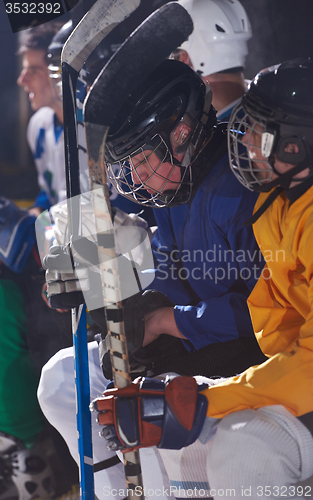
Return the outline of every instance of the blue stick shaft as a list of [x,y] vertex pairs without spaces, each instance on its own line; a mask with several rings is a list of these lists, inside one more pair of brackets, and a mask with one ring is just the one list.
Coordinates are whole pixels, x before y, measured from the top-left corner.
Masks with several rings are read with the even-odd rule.
[[[75,309],[72,310],[72,318],[73,340],[75,363],[75,381],[76,393],[79,460],[81,499],[94,500],[94,487],[91,430],[91,419],[89,407],[90,401],[90,392],[88,358],[86,318],[85,306],[81,306],[77,319]],[[64,132],[67,190],[69,221],[69,235],[78,237],[80,231],[80,189],[79,164],[77,142],[76,115],[76,86],[78,73],[63,62],[62,67],[63,91]]]
[[[94,500],[94,487],[93,464],[92,451],[91,428],[91,414],[89,410],[90,398],[89,373],[87,340],[86,317],[86,306],[80,306],[79,314],[79,320],[77,328],[73,335],[74,354],[75,380],[77,400],[77,416],[78,446],[80,461],[80,478],[81,498],[84,500]],[[76,311],[73,309],[73,325],[76,324]]]

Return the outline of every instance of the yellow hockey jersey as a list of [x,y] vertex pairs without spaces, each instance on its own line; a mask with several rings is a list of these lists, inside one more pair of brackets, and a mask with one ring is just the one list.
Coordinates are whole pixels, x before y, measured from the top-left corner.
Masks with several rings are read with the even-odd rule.
[[[248,300],[254,330],[261,349],[269,358],[264,364],[250,368],[241,374],[203,392],[209,400],[208,416],[220,418],[231,412],[249,408],[255,409],[264,406],[279,404],[284,405],[295,417],[313,411],[313,186],[291,204],[284,193],[280,194],[255,224],[254,229],[255,235],[266,262],[263,272]],[[261,193],[258,199],[255,211],[263,204],[269,193]]]

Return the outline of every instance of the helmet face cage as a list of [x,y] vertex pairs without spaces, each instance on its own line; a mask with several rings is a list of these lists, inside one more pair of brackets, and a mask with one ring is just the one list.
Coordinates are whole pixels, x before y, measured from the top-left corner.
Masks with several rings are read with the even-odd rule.
[[[239,105],[234,109],[229,122],[228,133],[230,165],[238,180],[251,190],[267,192],[277,185],[286,190],[304,181],[313,175],[313,112],[311,83],[313,76],[313,62],[311,58],[302,58],[285,62],[265,69],[258,73],[250,85],[248,92],[244,95]],[[306,168],[309,172],[305,175]],[[289,145],[297,146],[290,148]]]
[[[276,134],[268,132],[264,122],[250,117],[241,104],[240,102],[234,109],[228,125],[228,147],[230,167],[237,178],[244,186],[251,190],[258,191],[262,191],[266,190],[266,185],[272,181],[274,170],[271,164],[271,158]],[[261,152],[255,163],[255,150],[259,150]],[[257,165],[263,164],[261,168]]]
[[[131,154],[124,157],[113,163],[106,162],[108,177],[119,194],[137,203],[147,207],[162,208],[166,206],[174,206],[188,201],[191,193],[191,168],[188,162],[187,166],[178,165],[171,152],[167,144],[160,134],[156,134],[148,141]],[[157,190],[152,190],[149,182],[153,177],[159,181]],[[180,181],[174,181],[171,178],[176,169],[180,169]],[[165,163],[172,165],[166,173],[166,177],[162,172],[161,165]],[[151,164],[152,155],[156,155],[159,161],[158,163]],[[145,170],[145,177],[143,180],[139,170],[144,166]],[[141,160],[134,162],[134,158],[141,154]],[[179,191],[179,199],[176,198]]]
[[[200,77],[184,63],[166,59],[128,97],[111,127],[106,141],[104,156],[109,178],[120,194],[142,205],[155,207],[176,206],[187,202],[191,194],[191,164],[194,152],[200,147],[204,136],[203,131],[205,126],[201,120],[206,102],[211,102],[211,92],[206,92],[206,88]],[[138,166],[139,159],[144,161]],[[210,120],[208,126],[213,127]]]

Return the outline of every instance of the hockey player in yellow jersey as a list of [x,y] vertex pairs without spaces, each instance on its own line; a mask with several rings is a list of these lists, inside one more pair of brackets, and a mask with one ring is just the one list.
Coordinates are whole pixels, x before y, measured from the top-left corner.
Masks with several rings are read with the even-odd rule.
[[[261,365],[252,367],[240,374],[224,380],[205,379],[206,386],[200,385],[198,378],[179,377],[164,380],[138,379],[121,395],[117,389],[109,389],[92,404],[98,413],[99,423],[106,426],[103,432],[110,446],[124,448],[159,445],[165,465],[182,462],[187,454],[194,453],[195,466],[204,469],[212,498],[240,497],[299,498],[312,497],[311,487],[296,484],[313,475],[313,203],[313,60],[309,58],[290,61],[265,69],[256,76],[240,104],[234,110],[228,127],[230,164],[235,175],[247,188],[260,192],[252,220],[255,235],[266,262],[263,272],[248,300],[254,331],[261,348],[269,359]],[[135,404],[137,411],[132,419],[137,424],[131,427],[128,422]],[[201,484],[195,482],[195,486],[201,495]],[[243,153],[240,144],[246,146]]]

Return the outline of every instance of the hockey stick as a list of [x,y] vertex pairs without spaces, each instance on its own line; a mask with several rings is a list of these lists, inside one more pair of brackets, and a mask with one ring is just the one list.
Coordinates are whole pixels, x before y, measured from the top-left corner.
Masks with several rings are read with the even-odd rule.
[[[124,328],[119,277],[110,210],[110,203],[104,161],[104,151],[107,134],[116,114],[123,104],[127,95],[135,89],[142,78],[146,76],[189,36],[193,28],[191,18],[185,9],[176,3],[172,2],[162,7],[149,16],[130,36],[118,50],[100,73],[87,96],[84,108],[87,149],[97,228],[99,264],[102,277],[102,288],[110,345],[111,362],[115,387],[122,388],[131,383],[128,356]],[[143,496],[141,470],[138,449],[124,454],[125,473],[129,499],[141,491]]]
[[[65,44],[61,55],[64,123],[64,134],[69,226],[69,235],[79,236],[80,230],[80,196],[79,163],[77,143],[76,112],[76,86],[79,73],[85,61],[101,40],[111,32],[113,28],[127,17],[138,7],[140,0],[98,0],[91,8],[77,26]],[[91,431],[91,419],[89,409],[90,396],[87,339],[85,310],[81,307],[77,316],[76,310],[72,309],[72,321],[75,367],[75,380],[77,400],[77,419],[81,497],[87,500],[94,500],[94,488]]]
[[[140,5],[140,0],[97,0],[73,31],[64,45],[61,56],[62,70],[62,80],[64,111],[64,135],[68,199],[75,198],[80,192],[79,182],[78,157],[76,139],[76,114],[75,97],[76,85],[79,73],[83,65],[86,60],[103,38],[107,36],[114,28],[134,11]],[[79,207],[75,206],[73,199],[73,204],[69,203],[69,226],[73,234],[79,235]]]

